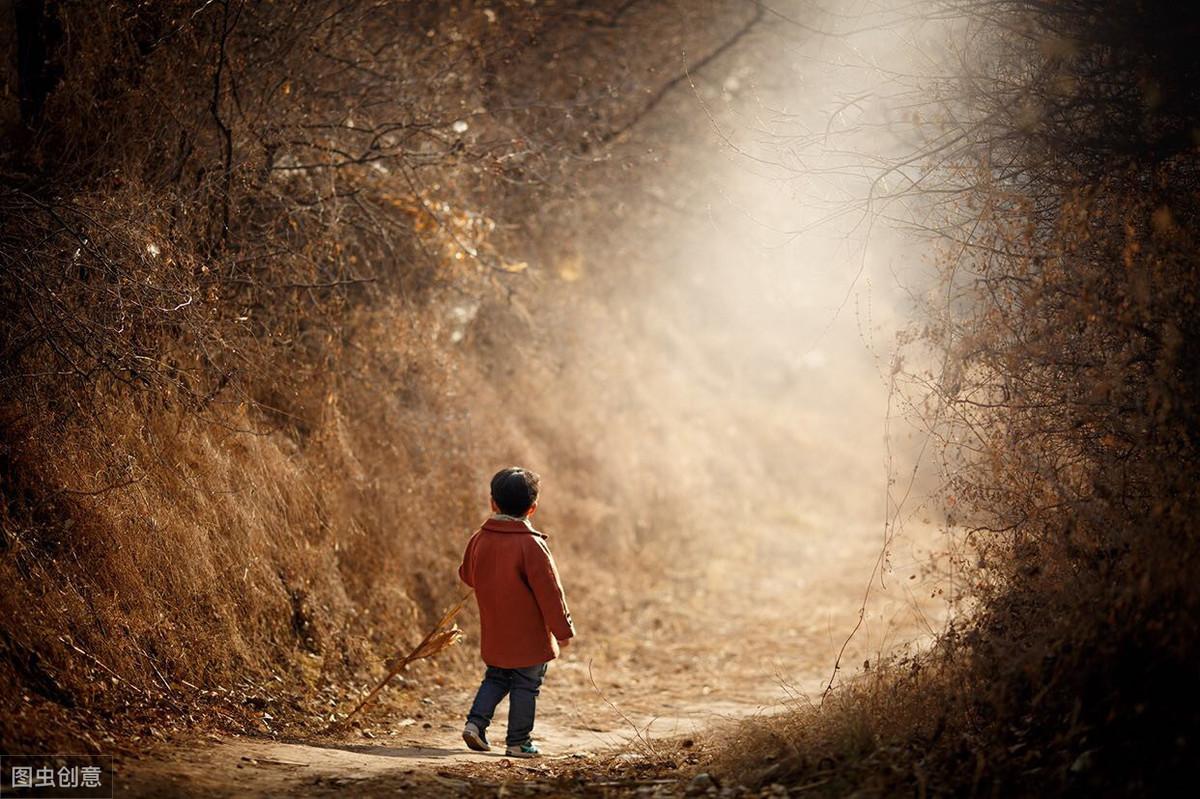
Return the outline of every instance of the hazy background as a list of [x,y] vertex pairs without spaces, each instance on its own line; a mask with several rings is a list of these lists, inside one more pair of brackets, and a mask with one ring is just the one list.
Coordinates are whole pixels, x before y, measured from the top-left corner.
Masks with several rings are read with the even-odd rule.
[[[571,414],[574,407],[598,409],[599,427],[585,425],[581,448],[649,490],[653,500],[604,512],[634,518],[658,535],[696,539],[699,545],[665,564],[668,572],[705,575],[682,590],[726,603],[731,593],[762,604],[791,604],[797,617],[818,618],[824,644],[803,662],[783,665],[811,688],[812,671],[829,667],[855,622],[853,595],[890,583],[893,593],[871,600],[859,652],[914,635],[920,616],[940,617],[945,608],[930,598],[945,581],[932,556],[942,545],[935,493],[939,477],[922,431],[913,426],[906,396],[891,385],[897,332],[909,325],[933,274],[930,238],[910,226],[915,214],[892,198],[901,175],[878,180],[888,163],[907,154],[913,125],[899,104],[911,101],[909,77],[919,66],[914,23],[847,5],[844,17],[798,5],[795,12],[822,34],[770,17],[725,54],[683,83],[612,156],[617,163],[634,164],[640,177],[628,194],[604,194],[588,205],[579,256],[549,267],[562,280],[562,309],[530,309],[549,337],[566,343],[566,370],[553,376],[554,413]],[[556,503],[576,503],[578,494],[557,492],[555,460],[548,458],[541,518],[570,537],[609,534],[594,518],[562,517]],[[654,518],[653,504],[688,510],[674,517]],[[567,559],[563,570],[569,579],[590,579]]]

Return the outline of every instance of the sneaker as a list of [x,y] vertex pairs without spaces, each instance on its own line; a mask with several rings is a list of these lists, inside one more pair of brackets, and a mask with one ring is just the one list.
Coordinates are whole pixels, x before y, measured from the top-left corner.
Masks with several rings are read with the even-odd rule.
[[482,733],[474,722],[467,722],[464,728],[462,735],[464,741],[471,750],[478,751],[490,751],[491,748],[483,732]]
[[518,745],[507,745],[506,755],[510,757],[527,758],[539,757],[540,751],[532,741],[527,741]]

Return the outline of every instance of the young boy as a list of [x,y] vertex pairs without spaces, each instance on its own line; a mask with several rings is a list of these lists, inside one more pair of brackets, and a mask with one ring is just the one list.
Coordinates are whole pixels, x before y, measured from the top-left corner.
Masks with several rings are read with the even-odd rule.
[[481,654],[487,668],[463,729],[463,741],[474,751],[491,750],[485,734],[498,702],[509,695],[509,718],[506,740],[508,757],[534,757],[540,754],[532,739],[537,696],[549,661],[556,658],[575,633],[557,569],[546,542],[546,535],[534,529],[528,520],[537,508],[540,480],[538,474],[515,466],[498,471],[491,480],[491,516],[469,540],[459,572],[460,578],[475,590],[481,620]]

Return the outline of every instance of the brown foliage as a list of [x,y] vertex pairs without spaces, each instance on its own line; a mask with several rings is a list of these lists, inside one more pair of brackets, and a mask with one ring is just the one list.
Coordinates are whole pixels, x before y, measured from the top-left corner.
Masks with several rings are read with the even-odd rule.
[[[0,682],[8,752],[61,735],[96,742],[135,729],[122,720],[143,717],[178,725],[215,716],[251,729],[318,724],[337,700],[381,672],[383,658],[419,635],[454,594],[461,535],[479,520],[485,476],[506,461],[540,458],[555,468],[558,492],[579,491],[581,510],[562,512],[563,523],[605,522],[608,538],[572,545],[600,562],[630,556],[629,540],[649,530],[612,512],[619,485],[600,463],[559,445],[598,427],[585,408],[547,425],[544,404],[571,405],[567,388],[555,399],[538,386],[545,368],[512,375],[504,353],[551,364],[569,356],[542,335],[513,291],[554,293],[540,264],[579,246],[566,234],[587,171],[611,170],[601,147],[640,120],[657,90],[680,74],[679,51],[709,52],[743,29],[755,10],[705,2],[686,20],[665,2],[603,4],[290,2],[23,3],[14,28],[0,31],[30,54],[17,65],[18,113],[7,113],[0,196],[0,370],[5,387],[0,410],[0,572],[6,588],[0,607]],[[605,577],[575,595],[613,591]],[[514,399],[542,396],[537,408]]]

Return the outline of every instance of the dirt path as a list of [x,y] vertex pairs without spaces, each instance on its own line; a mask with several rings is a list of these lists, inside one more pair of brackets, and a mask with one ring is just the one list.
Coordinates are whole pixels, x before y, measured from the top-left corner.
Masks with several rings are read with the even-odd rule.
[[[120,796],[296,796],[395,793],[397,789],[426,794],[468,793],[479,775],[504,774],[506,781],[536,780],[564,761],[597,763],[622,750],[634,758],[663,738],[697,735],[727,721],[778,712],[789,702],[819,696],[841,645],[855,621],[879,543],[867,530],[804,552],[788,552],[799,573],[775,575],[707,598],[685,626],[672,626],[649,640],[597,641],[584,638],[551,666],[542,694],[536,736],[545,756],[535,761],[511,761],[500,752],[472,753],[459,738],[463,716],[476,686],[472,683],[444,687],[424,696],[412,695],[409,713],[375,712],[365,728],[340,738],[312,738],[300,741],[211,736],[202,742],[159,749],[149,756],[117,762],[117,784]],[[885,589],[875,588],[865,626],[845,655],[845,674],[864,660],[929,635],[929,615],[938,609],[924,583],[897,569]],[[507,706],[501,705],[490,738],[502,741]],[[764,553],[769,560],[779,559],[781,553]]]
[[[544,758],[513,763],[499,751],[478,754],[465,749],[459,737],[461,718],[439,715],[429,728],[405,733],[404,728],[368,740],[361,737],[332,741],[283,742],[231,737],[208,745],[179,748],[152,760],[122,763],[118,783],[122,796],[178,795],[183,796],[316,796],[332,790],[370,793],[371,786],[414,787],[430,776],[451,777],[449,766],[478,765],[514,768],[516,773],[534,778],[545,773],[547,764],[559,760],[588,760],[604,750],[627,748],[638,740],[630,727],[582,723],[570,708],[559,708],[550,703],[537,722]],[[764,711],[768,706],[732,701],[717,700],[688,706],[675,706],[675,715],[651,718],[638,713],[634,719],[642,728],[638,735],[657,737],[697,734],[712,723]],[[470,697],[465,690],[454,693],[464,708]],[[498,713],[498,730],[502,739],[504,716]]]

